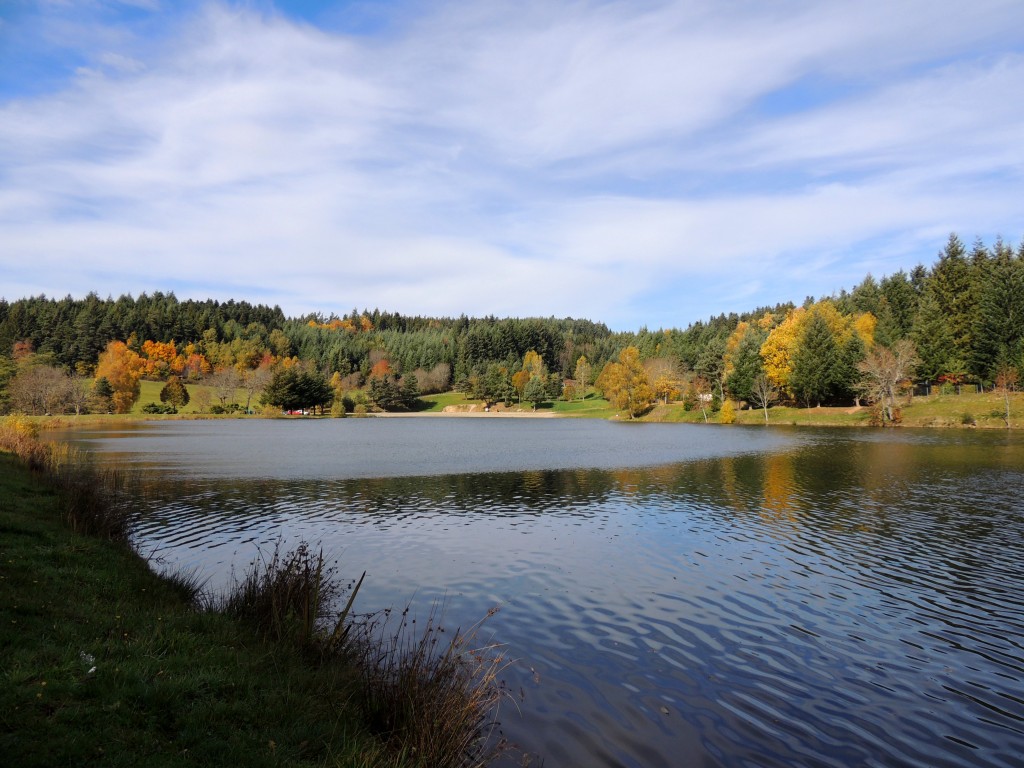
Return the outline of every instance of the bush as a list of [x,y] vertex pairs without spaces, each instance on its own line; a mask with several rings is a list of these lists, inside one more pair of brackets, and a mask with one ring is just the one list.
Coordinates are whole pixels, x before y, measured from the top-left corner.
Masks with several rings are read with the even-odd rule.
[[210,413],[217,415],[230,414],[242,411],[243,407],[236,403],[230,403],[225,405],[215,404],[210,407]]
[[151,402],[142,406],[141,412],[145,414],[177,414],[178,412],[177,408],[173,405],[169,404],[160,404]]
[[960,422],[963,425],[967,425],[972,426],[976,425],[976,420],[974,416],[969,412],[965,412],[961,417]]
[[731,400],[726,399],[722,404],[719,410],[718,421],[723,424],[731,424],[735,422],[735,410]]

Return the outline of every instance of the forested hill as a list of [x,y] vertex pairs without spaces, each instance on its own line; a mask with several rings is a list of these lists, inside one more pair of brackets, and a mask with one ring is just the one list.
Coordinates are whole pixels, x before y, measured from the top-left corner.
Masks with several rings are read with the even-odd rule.
[[[415,371],[421,376],[435,371],[434,388],[485,374],[490,366],[502,365],[506,376],[521,366],[527,351],[537,351],[548,372],[572,380],[581,356],[587,360],[591,380],[627,346],[637,347],[642,361],[659,361],[681,374],[695,372],[718,384],[721,391],[743,398],[747,373],[758,368],[795,399],[837,400],[849,395],[858,360],[875,345],[890,346],[905,338],[915,342],[918,377],[931,380],[991,382],[998,368],[1024,369],[1024,243],[1016,251],[1000,239],[988,246],[977,240],[970,249],[952,234],[933,265],[876,279],[867,275],[859,285],[832,297],[724,315],[677,329],[615,333],[599,321],[547,318],[508,319],[412,317],[378,310],[289,318],[279,308],[239,301],[180,301],[170,292],[102,299],[94,293],[82,299],[36,297],[0,302],[0,379],[13,377],[18,359],[25,356],[82,377],[93,377],[98,359],[112,340],[122,341],[145,362],[147,377],[197,380],[229,367],[241,373],[286,362],[361,386],[376,368],[398,376]],[[800,380],[828,367],[838,372],[820,381]]]

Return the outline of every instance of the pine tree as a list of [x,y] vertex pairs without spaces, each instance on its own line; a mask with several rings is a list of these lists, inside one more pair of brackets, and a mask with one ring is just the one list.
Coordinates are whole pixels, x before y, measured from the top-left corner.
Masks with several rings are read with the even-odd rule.
[[957,355],[946,315],[943,311],[934,291],[929,288],[921,302],[911,336],[916,345],[918,363],[917,368],[918,375],[929,381],[935,381],[943,374],[947,372],[948,364]]
[[823,316],[815,312],[809,320],[794,358],[790,383],[796,395],[802,399],[809,405],[813,402],[818,405],[836,395],[839,383],[837,375],[840,362],[839,350],[832,332]]
[[736,399],[750,402],[752,396],[752,391],[755,379],[765,371],[760,353],[760,349],[767,336],[750,329],[740,341],[733,356],[732,370],[726,381],[728,392]]
[[993,248],[993,256],[984,277],[980,282],[979,303],[974,335],[974,344],[971,357],[971,371],[986,381],[992,381],[998,368],[1009,365],[1020,366],[1024,363],[1024,283],[1024,243],[1016,256],[1002,241],[998,241]]
[[947,319],[949,335],[953,345],[953,355],[965,359],[970,354],[971,340],[971,330],[974,308],[971,303],[972,297],[972,270],[963,244],[955,234],[951,234],[945,248],[939,255],[939,260],[933,268],[929,282],[929,288],[938,304],[941,312]]

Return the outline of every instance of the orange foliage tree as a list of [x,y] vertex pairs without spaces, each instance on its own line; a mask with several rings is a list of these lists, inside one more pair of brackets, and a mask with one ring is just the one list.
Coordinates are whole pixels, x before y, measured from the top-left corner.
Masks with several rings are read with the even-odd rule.
[[146,340],[142,345],[142,352],[146,359],[146,365],[145,376],[155,378],[164,378],[170,373],[175,360],[179,356],[174,341],[168,343]]
[[146,368],[146,361],[124,343],[119,341],[111,341],[100,356],[96,370],[96,379],[106,379],[113,391],[112,402],[116,413],[128,413],[140,395],[140,381]]

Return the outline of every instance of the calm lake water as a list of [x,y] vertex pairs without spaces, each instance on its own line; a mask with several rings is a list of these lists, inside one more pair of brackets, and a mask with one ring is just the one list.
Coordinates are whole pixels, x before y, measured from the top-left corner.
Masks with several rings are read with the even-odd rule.
[[469,626],[500,604],[487,629],[518,660],[505,679],[525,699],[502,710],[502,730],[549,766],[1024,766],[1024,436],[990,432],[825,430],[622,424],[571,420],[455,419],[348,419],[342,420],[172,422],[66,436],[109,458],[145,467],[153,489],[137,535],[142,549],[172,569],[193,568],[218,586],[276,543],[319,542],[347,578],[369,572],[356,608],[414,605],[424,616],[437,596],[447,599],[447,624]]

